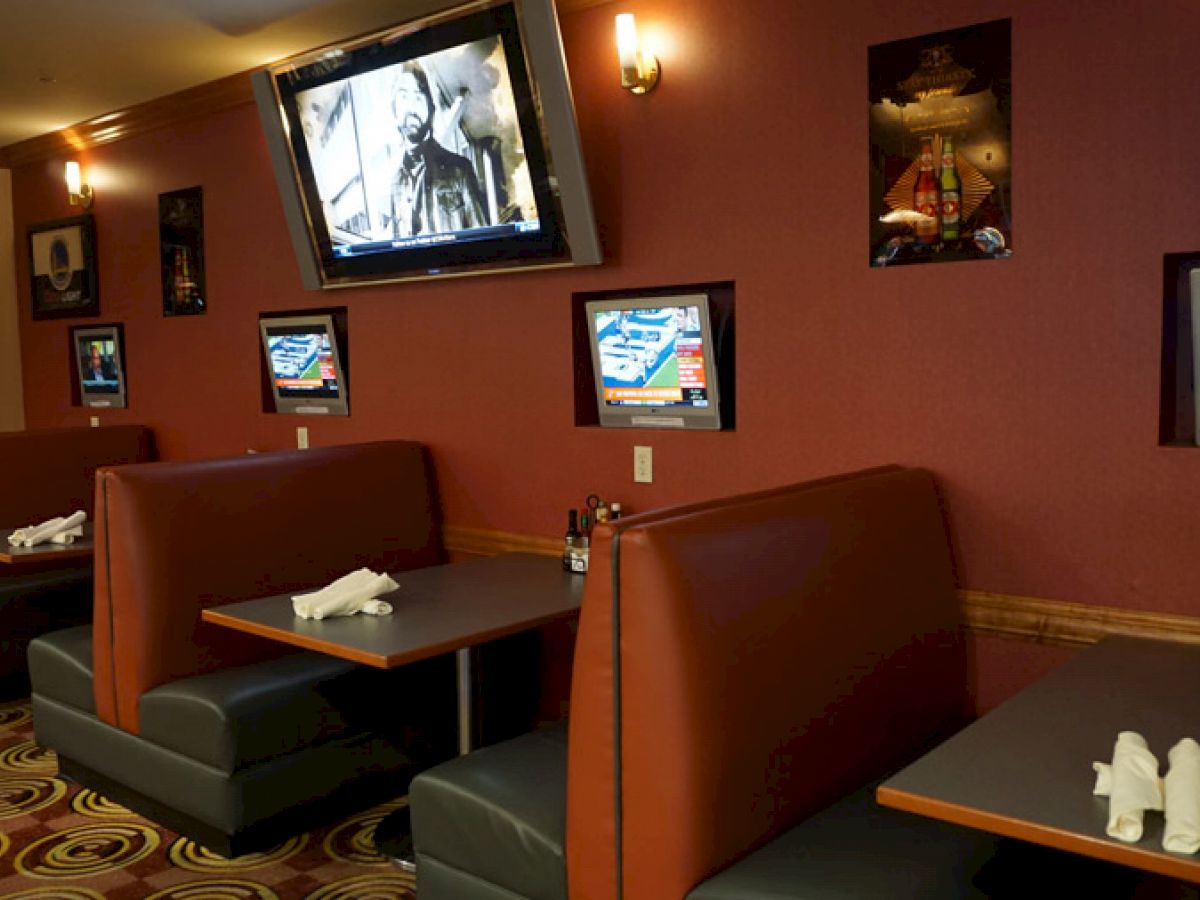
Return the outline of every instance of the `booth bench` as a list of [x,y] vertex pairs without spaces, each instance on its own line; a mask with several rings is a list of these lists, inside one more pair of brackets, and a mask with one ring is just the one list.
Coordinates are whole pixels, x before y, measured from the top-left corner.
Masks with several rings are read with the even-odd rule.
[[[10,529],[38,523],[79,510],[93,515],[95,473],[99,466],[150,461],[154,454],[150,431],[142,426],[130,425],[98,428],[64,428],[0,433],[0,468],[5,474],[5,486],[0,501],[0,528]],[[0,564],[0,700],[28,697],[29,685],[25,654],[30,640],[45,632],[91,621],[92,569],[90,560],[74,560],[69,562]]]
[[632,517],[595,529],[575,653],[569,730],[533,733],[436,766],[416,777],[410,793],[421,900],[615,900],[779,900],[783,898],[966,898],[980,896],[971,879],[996,850],[996,838],[881,808],[872,797],[873,783],[966,721],[968,674],[944,523],[933,479],[923,470],[884,468]]
[[392,573],[445,562],[431,466],[424,447],[404,440],[252,455],[229,459],[162,463],[101,469],[96,492],[96,576],[93,624],[42,636],[29,647],[35,738],[57,753],[62,774],[226,856],[263,848],[334,815],[402,794],[416,768],[452,755],[454,744],[454,671],[450,656],[385,673],[211,625],[200,620],[202,608],[254,597],[311,590],[361,566]]

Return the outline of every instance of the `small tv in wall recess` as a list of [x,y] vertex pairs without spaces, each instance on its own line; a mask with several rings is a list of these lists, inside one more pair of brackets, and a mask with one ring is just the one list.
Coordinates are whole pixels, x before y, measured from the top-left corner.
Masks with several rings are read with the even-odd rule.
[[717,430],[722,427],[716,349],[712,334],[708,294],[695,294],[588,300],[585,304],[600,426],[615,427],[683,428]]
[[333,316],[322,314],[265,316],[260,318],[260,333],[276,412],[306,415],[349,415],[347,377]]
[[427,14],[371,35],[316,50],[273,65],[253,75],[254,91],[304,286],[311,289],[517,270],[522,268],[598,264],[601,254],[553,0],[493,0],[448,6],[444,0],[426,0]]

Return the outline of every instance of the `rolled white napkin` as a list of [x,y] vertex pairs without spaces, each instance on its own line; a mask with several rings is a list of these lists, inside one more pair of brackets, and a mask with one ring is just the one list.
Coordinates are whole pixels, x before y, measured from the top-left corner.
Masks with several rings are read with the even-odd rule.
[[52,540],[59,534],[71,534],[72,538],[82,534],[82,524],[87,520],[87,513],[81,509],[68,516],[52,518],[41,523],[17,529],[8,536],[9,545],[29,547]]
[[372,615],[386,615],[392,612],[391,604],[374,598],[398,588],[398,584],[386,574],[376,573],[365,567],[338,579],[318,591],[293,596],[293,606],[295,614],[303,618],[320,619],[337,616],[351,615],[361,612]]
[[53,543],[63,545],[69,545],[75,542],[75,538],[82,537],[83,531],[82,526],[55,533],[50,540]]
[[1165,850],[1177,853],[1194,854],[1200,847],[1200,744],[1190,738],[1183,738],[1171,748],[1168,754],[1169,767],[1165,780],[1165,825],[1162,844]]
[[1141,735],[1135,732],[1124,731],[1119,733],[1114,748],[1111,766],[1100,762],[1092,765],[1098,776],[1093,794],[1109,796],[1109,816],[1105,832],[1111,837],[1128,842],[1141,840],[1145,810],[1163,810],[1163,782],[1158,776],[1158,762]]
[[[1112,767],[1109,763],[1093,762],[1093,768],[1096,773],[1096,780],[1093,792],[1094,795],[1107,797],[1111,794],[1112,774]],[[1165,781],[1162,777],[1158,779],[1160,792],[1164,792],[1164,807],[1165,805]]]

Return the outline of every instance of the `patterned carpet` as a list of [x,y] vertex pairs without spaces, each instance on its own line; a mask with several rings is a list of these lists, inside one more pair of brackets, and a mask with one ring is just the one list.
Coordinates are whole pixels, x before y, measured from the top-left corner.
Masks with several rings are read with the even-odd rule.
[[401,797],[322,830],[305,833],[268,852],[225,860],[90,791],[58,778],[55,756],[34,744],[28,703],[0,704],[0,899],[33,898],[40,900],[365,900],[416,900],[413,878],[376,853],[372,841],[375,824],[389,811],[406,802]]

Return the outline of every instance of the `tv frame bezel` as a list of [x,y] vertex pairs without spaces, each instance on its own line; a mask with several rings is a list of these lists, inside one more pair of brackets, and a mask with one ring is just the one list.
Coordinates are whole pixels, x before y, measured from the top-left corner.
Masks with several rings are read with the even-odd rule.
[[[588,351],[591,361],[598,425],[609,428],[644,428],[718,431],[722,430],[721,396],[717,346],[713,328],[713,304],[709,292],[704,290],[690,290],[683,293],[613,296],[584,300],[582,310],[586,320]],[[656,309],[697,305],[700,309],[700,328],[702,345],[705,351],[704,368],[709,407],[694,407],[683,405],[645,405],[611,406],[605,400],[602,368],[596,332],[595,312],[611,310]],[[665,420],[682,419],[682,425]]]
[[[274,403],[274,412],[281,414],[315,416],[324,418],[334,416],[348,417],[350,413],[348,369],[345,363],[335,314],[328,312],[307,313],[265,313],[260,315],[258,321],[262,364],[265,368],[270,393]],[[268,342],[268,328],[272,326],[317,326],[324,327],[330,337],[339,388],[337,398],[307,396],[303,397],[283,396],[277,383]]]
[[[392,26],[278,61],[251,75],[252,87],[304,289],[314,290],[489,274],[514,273],[536,269],[599,264],[603,257],[593,208],[562,42],[553,0],[477,0],[467,3],[432,0],[408,18]],[[521,30],[524,59],[551,186],[555,196],[565,250],[564,256],[480,260],[433,267],[397,266],[395,272],[348,275],[330,277],[314,238],[315,231],[301,184],[301,175],[285,123],[277,82],[277,75],[346,47],[360,47],[388,36],[416,31],[480,11],[512,4]],[[467,241],[461,247],[472,249]]]
[[[81,406],[93,409],[122,409],[128,407],[128,377],[125,365],[125,349],[123,337],[123,328],[120,324],[102,325],[72,326],[69,330],[72,365],[75,383],[78,387]],[[118,391],[98,393],[87,389],[84,384],[82,368],[82,359],[79,354],[81,339],[96,340],[112,340],[114,347],[113,357],[117,366],[118,380]]]

